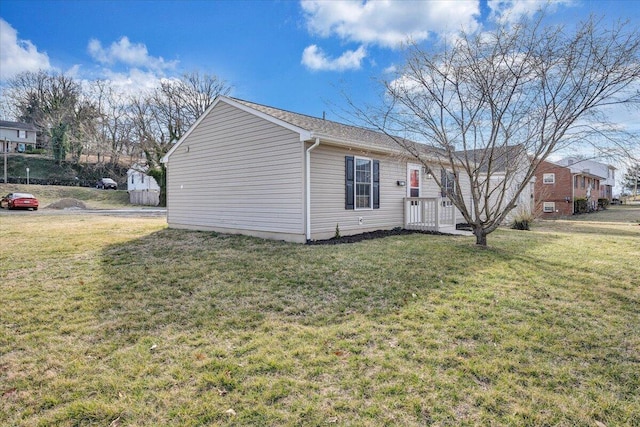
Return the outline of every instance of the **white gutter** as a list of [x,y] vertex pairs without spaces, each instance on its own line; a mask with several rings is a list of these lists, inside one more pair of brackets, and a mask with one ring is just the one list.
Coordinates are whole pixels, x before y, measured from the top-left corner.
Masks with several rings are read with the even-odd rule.
[[306,239],[307,241],[311,239],[311,183],[310,160],[310,152],[320,144],[320,140],[317,136],[315,139],[315,143],[309,147],[306,151],[306,212]]

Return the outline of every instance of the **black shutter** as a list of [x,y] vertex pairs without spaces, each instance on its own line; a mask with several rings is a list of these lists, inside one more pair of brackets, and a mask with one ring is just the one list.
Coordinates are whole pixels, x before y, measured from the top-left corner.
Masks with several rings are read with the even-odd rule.
[[379,161],[374,159],[373,164],[373,209],[379,209],[380,205],[380,184]]
[[448,181],[448,177],[447,172],[445,169],[441,169],[441,197],[443,198],[447,196]]
[[354,209],[354,156],[345,156],[345,209],[352,210]]

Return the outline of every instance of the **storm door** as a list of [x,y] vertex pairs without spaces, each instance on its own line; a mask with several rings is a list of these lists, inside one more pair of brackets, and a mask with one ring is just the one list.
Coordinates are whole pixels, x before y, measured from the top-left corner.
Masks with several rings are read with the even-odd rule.
[[[419,198],[421,193],[421,172],[422,168],[421,165],[409,164],[407,166],[407,197],[414,198]],[[421,213],[421,205],[419,200],[411,200],[409,204],[409,221],[413,223],[418,223],[422,222]]]

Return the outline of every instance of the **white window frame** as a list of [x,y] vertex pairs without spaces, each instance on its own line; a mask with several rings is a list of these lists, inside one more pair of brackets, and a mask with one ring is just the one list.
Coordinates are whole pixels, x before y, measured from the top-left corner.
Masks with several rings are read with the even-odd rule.
[[[373,159],[364,157],[360,157],[354,156],[354,164],[353,168],[354,172],[353,183],[354,188],[353,192],[354,196],[354,210],[372,210],[373,208]],[[369,189],[369,206],[365,207],[358,207],[358,185],[366,185],[366,183],[357,181],[358,161],[364,161],[368,162],[369,166],[369,184],[368,182]]]
[[543,212],[546,213],[553,213],[556,211],[555,206],[555,202],[543,202]]
[[544,173],[543,176],[543,184],[555,184],[555,173]]
[[25,130],[18,130],[18,138],[21,139],[26,139],[27,137],[27,131]]

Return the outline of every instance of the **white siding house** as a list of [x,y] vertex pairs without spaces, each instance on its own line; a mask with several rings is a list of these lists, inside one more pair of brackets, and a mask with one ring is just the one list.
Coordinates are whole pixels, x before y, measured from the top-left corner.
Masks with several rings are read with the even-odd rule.
[[613,189],[615,186],[615,172],[616,168],[612,165],[606,164],[592,160],[585,160],[577,158],[570,157],[561,159],[557,163],[560,165],[568,167],[574,175],[587,174],[599,178],[599,188],[593,190],[597,190],[594,195],[598,198],[605,198],[611,201],[613,197]]
[[157,206],[159,203],[160,187],[154,178],[145,173],[147,167],[134,164],[127,172],[127,190],[129,194],[130,203],[136,205],[142,205]]
[[221,95],[197,121],[163,159],[167,167],[167,218],[169,227],[243,234],[299,242],[333,237],[338,227],[341,235],[349,235],[378,230],[400,227],[442,231],[453,230],[460,215],[441,195],[437,185],[424,174],[423,167],[411,163],[387,136],[360,128],[264,106]]
[[4,121],[0,121],[0,152],[2,152],[6,149],[10,152],[23,152],[27,150],[29,146],[36,149],[36,141],[37,129],[34,125],[27,123]]

